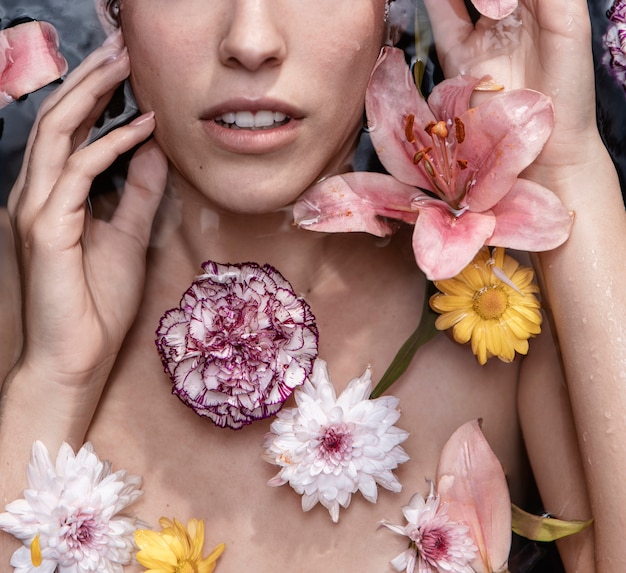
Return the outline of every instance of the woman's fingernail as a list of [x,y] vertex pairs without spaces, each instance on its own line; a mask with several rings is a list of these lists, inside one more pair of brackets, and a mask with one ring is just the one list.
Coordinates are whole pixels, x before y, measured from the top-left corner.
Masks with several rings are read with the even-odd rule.
[[133,120],[129,125],[136,126],[142,125],[143,124],[153,119],[155,115],[154,111],[150,111],[150,112],[145,113],[138,117]]

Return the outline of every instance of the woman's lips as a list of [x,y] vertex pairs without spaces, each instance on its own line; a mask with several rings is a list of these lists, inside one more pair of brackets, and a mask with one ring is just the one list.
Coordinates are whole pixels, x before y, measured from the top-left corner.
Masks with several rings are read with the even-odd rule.
[[206,114],[203,118],[203,124],[208,135],[217,146],[229,152],[240,154],[265,154],[277,151],[293,142],[296,138],[301,123],[302,115],[296,115],[296,111],[277,109],[273,106],[257,103],[245,109],[242,104],[231,104],[230,108],[223,108],[214,113]]
[[227,112],[216,117],[214,121],[231,129],[264,129],[280,127],[288,122],[290,118],[285,113],[266,110],[256,111],[258,112],[247,111]]

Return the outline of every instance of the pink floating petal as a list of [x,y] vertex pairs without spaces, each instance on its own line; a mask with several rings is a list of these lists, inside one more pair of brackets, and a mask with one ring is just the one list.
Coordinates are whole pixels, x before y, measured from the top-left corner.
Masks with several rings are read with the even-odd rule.
[[393,227],[381,217],[388,217],[414,223],[417,216],[416,212],[410,210],[411,199],[422,194],[414,187],[402,183],[390,176],[376,173],[355,172],[328,178],[311,187],[298,199],[293,210],[295,223],[299,226],[311,230],[329,232],[365,232],[378,236],[387,236],[393,232]]
[[479,550],[479,556],[472,566],[477,573],[493,573],[507,570],[506,566],[511,543],[511,503],[506,479],[500,463],[484,437],[477,420],[465,424],[455,431],[442,450],[437,471],[438,481],[438,491],[443,502],[448,503],[448,514],[452,520],[464,522],[470,527],[472,536]]
[[472,3],[481,14],[489,18],[496,20],[500,20],[514,12],[518,5],[518,0],[472,0]]
[[488,240],[486,244],[534,252],[539,252],[554,249],[566,241],[569,235],[573,221],[572,217],[567,209],[556,195],[546,188],[534,182],[519,178],[511,190],[492,210],[496,216],[496,225],[493,236]]
[[413,234],[413,248],[418,265],[430,280],[441,280],[453,277],[469,264],[488,238],[492,235],[495,227],[495,218],[491,212],[479,213],[466,212],[456,218],[444,202],[434,199],[425,199],[418,202],[419,215]]
[[59,42],[57,32],[51,24],[45,22],[31,21],[0,31],[0,107],[1,107],[56,80],[66,73],[68,69],[67,61],[58,51]]

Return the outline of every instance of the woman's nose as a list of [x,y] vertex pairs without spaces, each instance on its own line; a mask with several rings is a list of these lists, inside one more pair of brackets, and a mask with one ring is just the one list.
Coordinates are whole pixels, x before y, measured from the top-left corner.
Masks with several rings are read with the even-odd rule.
[[286,54],[286,40],[279,24],[276,3],[271,0],[231,0],[228,25],[219,46],[219,56],[222,63],[229,67],[241,67],[254,72],[264,66],[275,66],[282,62]]

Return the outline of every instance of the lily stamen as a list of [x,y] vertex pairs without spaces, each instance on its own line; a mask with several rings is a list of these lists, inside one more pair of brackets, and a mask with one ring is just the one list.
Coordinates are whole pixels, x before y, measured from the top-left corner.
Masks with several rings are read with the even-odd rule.
[[[439,197],[446,201],[447,201],[447,197],[445,189],[442,187],[448,187],[448,183],[439,171],[435,169],[435,167],[431,161],[430,156],[424,153],[423,157],[424,165],[424,169],[429,177],[435,191]],[[444,186],[440,185],[440,180],[443,180]]]
[[464,124],[459,117],[454,117],[455,131],[455,138],[459,144],[463,142],[465,138],[465,129]]
[[416,139],[414,133],[414,120],[415,116],[413,114],[409,114],[406,121],[405,130],[405,134],[406,138],[409,143],[415,143]]
[[[438,149],[438,152],[433,160],[435,164],[439,167],[438,171],[440,178],[444,181],[447,188],[451,188],[452,178],[452,174],[451,163],[448,151],[447,142],[447,137],[449,132],[445,121],[441,120],[437,122],[431,122],[424,128],[426,132],[431,138],[434,147]],[[447,197],[448,193],[444,193],[443,197]]]

